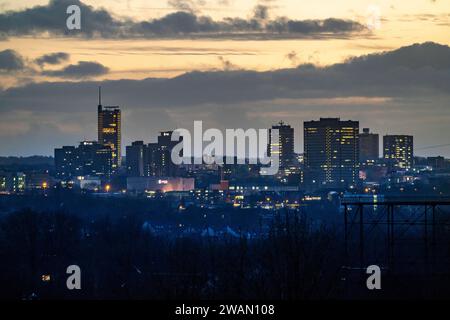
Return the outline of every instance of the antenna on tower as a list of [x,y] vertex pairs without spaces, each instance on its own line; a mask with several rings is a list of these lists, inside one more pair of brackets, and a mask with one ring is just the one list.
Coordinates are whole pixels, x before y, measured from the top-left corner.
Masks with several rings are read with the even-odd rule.
[[101,86],[99,86],[99,106],[101,106],[102,105],[101,100]]

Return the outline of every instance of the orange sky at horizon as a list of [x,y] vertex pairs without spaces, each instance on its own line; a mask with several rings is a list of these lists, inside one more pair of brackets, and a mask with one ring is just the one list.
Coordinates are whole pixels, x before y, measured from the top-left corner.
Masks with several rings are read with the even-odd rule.
[[[84,39],[57,37],[16,37],[0,42],[0,50],[12,49],[18,52],[30,62],[42,55],[61,51],[70,53],[71,57],[67,64],[74,64],[80,61],[95,61],[109,68],[110,73],[96,78],[96,80],[141,79],[152,77],[173,77],[191,71],[205,71],[229,69],[243,69],[261,71],[295,67],[300,64],[311,63],[322,66],[342,62],[350,57],[391,50],[404,46],[429,41],[450,45],[450,1],[414,0],[406,2],[381,0],[377,1],[355,0],[335,1],[327,0],[306,2],[299,5],[297,1],[292,0],[228,1],[227,6],[216,0],[205,1],[205,6],[197,5],[200,14],[206,14],[218,19],[228,16],[248,17],[257,3],[267,4],[272,8],[270,12],[272,16],[287,16],[294,19],[317,19],[332,18],[352,19],[364,24],[367,18],[367,9],[374,5],[379,8],[381,15],[381,26],[369,35],[351,35],[343,39],[310,39],[253,40],[211,39],[131,39],[124,40]],[[124,12],[133,19],[146,19],[159,17],[175,10],[164,0],[145,1],[139,0],[120,1],[84,0],[83,2],[96,8],[107,7],[108,11],[118,15]],[[44,77],[37,72],[26,70],[22,74],[4,78],[0,84],[4,87],[12,86],[31,81],[58,81],[64,79]],[[0,11],[25,9],[37,5],[44,5],[48,2],[44,0],[20,1],[0,0]],[[288,58],[288,53],[294,53],[294,58]]]

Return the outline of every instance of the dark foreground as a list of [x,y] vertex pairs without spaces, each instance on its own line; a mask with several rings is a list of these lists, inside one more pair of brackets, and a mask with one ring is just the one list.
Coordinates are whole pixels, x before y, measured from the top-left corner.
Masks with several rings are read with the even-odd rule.
[[[202,300],[207,299],[286,300],[339,299],[377,299],[450,298],[450,284],[449,269],[450,242],[445,231],[440,235],[439,245],[441,256],[436,270],[421,260],[421,255],[409,255],[416,250],[413,245],[402,247],[404,257],[415,257],[407,266],[399,263],[394,270],[385,268],[382,261],[382,290],[369,291],[366,286],[366,269],[350,267],[344,256],[342,231],[337,220],[333,223],[319,223],[299,212],[273,211],[270,221],[259,212],[215,212],[216,217],[208,217],[207,222],[202,222],[203,212],[174,213],[163,208],[152,207],[145,210],[136,210],[128,204],[123,209],[120,203],[99,202],[99,206],[85,210],[86,204],[79,200],[79,206],[59,204],[60,209],[30,204],[28,209],[2,205],[0,219],[0,299],[111,299]],[[66,271],[71,264],[81,268],[81,290],[67,290],[66,281],[69,276]],[[177,220],[177,226],[165,224],[162,215]],[[421,235],[411,235],[411,243],[420,239]],[[214,228],[230,232],[212,232]],[[220,226],[220,219],[228,221]]]

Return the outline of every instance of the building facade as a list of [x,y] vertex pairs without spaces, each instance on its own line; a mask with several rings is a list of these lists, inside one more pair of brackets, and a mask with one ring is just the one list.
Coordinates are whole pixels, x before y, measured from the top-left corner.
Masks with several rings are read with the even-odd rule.
[[177,167],[172,161],[171,156],[172,150],[180,141],[172,141],[172,137],[173,131],[165,131],[160,133],[158,137],[158,145],[157,158],[155,162],[156,166],[156,176],[165,177],[175,177],[177,174]]
[[56,148],[54,151],[54,156],[56,177],[60,179],[67,179],[71,177],[76,176],[80,173],[78,171],[76,149],[74,146],[64,146],[61,148]]
[[144,155],[146,147],[143,141],[134,141],[131,146],[126,146],[126,155],[127,175],[131,177],[140,177],[145,176],[144,171]]
[[369,128],[364,128],[362,133],[360,133],[359,138],[359,148],[360,160],[362,164],[375,161],[379,159],[379,134],[371,133]]
[[[294,149],[294,129],[290,126],[281,121],[281,122],[276,125],[272,126],[269,137],[269,155],[275,154],[279,154],[279,161],[280,169],[283,170],[289,167],[293,162],[295,156]],[[273,130],[278,130],[278,139],[276,139],[273,133]]]
[[408,169],[412,168],[413,164],[414,154],[414,145],[413,136],[407,135],[387,135],[383,137],[383,157],[386,162],[391,169]]
[[322,118],[318,121],[310,121],[304,122],[304,152],[305,182],[315,188],[330,186],[347,186],[357,184],[359,169],[359,121],[342,121],[338,118]]
[[181,140],[177,141],[172,141],[172,131],[165,131],[160,133],[157,143],[150,143],[146,145],[143,141],[139,141],[133,142],[131,146],[127,146],[126,151],[127,173],[129,177],[174,177],[178,175],[179,167],[172,162],[171,154],[174,146],[178,144]]
[[110,147],[102,145],[95,141],[82,141],[78,147],[70,146],[63,146],[65,147],[55,149],[54,153],[55,159],[55,171],[56,177],[62,180],[69,180],[74,177],[85,176],[96,176],[109,179],[113,172],[113,166],[112,151]]
[[99,91],[98,119],[98,143],[99,143],[110,148],[112,152],[112,165],[113,173],[117,171],[121,164],[121,109],[117,106],[102,106],[101,97],[101,91]]

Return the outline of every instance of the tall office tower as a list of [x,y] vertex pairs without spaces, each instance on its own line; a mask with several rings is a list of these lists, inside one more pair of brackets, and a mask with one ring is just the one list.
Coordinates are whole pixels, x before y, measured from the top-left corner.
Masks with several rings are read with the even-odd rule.
[[77,172],[78,172],[77,176],[95,175],[94,164],[95,156],[97,150],[103,148],[103,146],[99,144],[95,141],[81,141],[76,151],[77,159]]
[[158,136],[158,157],[156,161],[156,175],[162,177],[172,177],[176,176],[177,172],[177,166],[172,162],[171,155],[172,150],[174,146],[178,144],[181,139],[178,141],[172,141],[172,136],[173,132],[171,131],[160,132],[160,136]]
[[414,149],[413,148],[413,136],[405,135],[386,135],[383,139],[383,156],[385,160],[391,168],[408,169],[413,166]]
[[78,175],[86,176],[87,175],[94,175],[109,178],[113,172],[112,161],[112,149],[108,146],[100,144],[96,141],[81,141],[77,149],[77,157],[78,161],[77,169],[79,173]]
[[56,176],[61,179],[68,179],[72,177],[77,175],[77,159],[76,148],[73,146],[64,146],[61,148],[56,148],[54,151],[54,156],[55,168]]
[[150,143],[145,146],[144,151],[144,176],[149,177],[158,175],[157,174],[157,169],[159,161],[159,150],[158,143]]
[[[269,156],[275,153],[279,153],[279,159],[280,169],[285,169],[291,165],[293,161],[295,155],[294,150],[294,130],[291,126],[284,123],[285,122],[280,121],[277,125],[272,126],[269,137]],[[278,130],[278,140],[275,141],[273,134],[273,130]]]
[[103,145],[99,145],[98,144],[99,148],[95,150],[95,153],[92,173],[97,176],[109,179],[114,172],[113,165],[113,150],[108,146]]
[[313,187],[330,186],[344,186],[353,185],[357,182],[359,165],[359,121],[342,121],[338,118],[321,118],[320,121],[310,121],[304,122],[304,154],[305,176],[306,181]]
[[371,133],[369,128],[364,128],[362,133],[359,136],[359,145],[360,159],[361,163],[372,162],[379,158],[379,134]]
[[128,176],[135,177],[139,177],[144,176],[144,155],[146,146],[144,145],[143,141],[134,141],[131,146],[126,146],[126,158],[127,172]]
[[112,173],[112,151],[110,147],[102,145],[95,141],[82,141],[78,147],[70,146],[66,146],[55,150],[55,169],[57,177],[64,179],[67,179],[79,176],[89,176],[93,175],[102,177],[109,178]]
[[112,167],[114,173],[120,167],[121,161],[121,109],[117,106],[102,106],[101,97],[101,88],[99,88],[98,122],[98,142],[103,145],[111,148],[112,152]]

